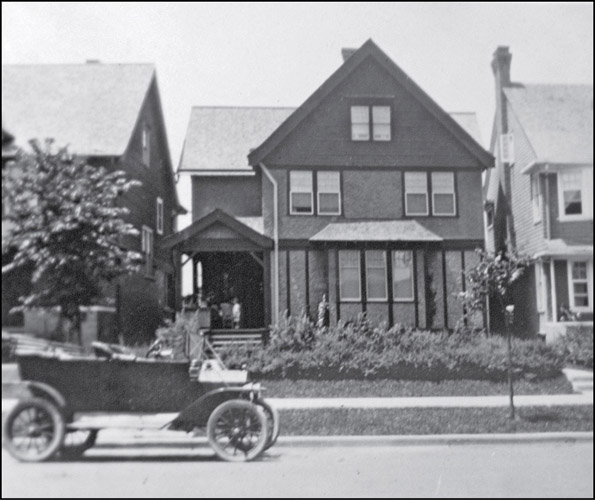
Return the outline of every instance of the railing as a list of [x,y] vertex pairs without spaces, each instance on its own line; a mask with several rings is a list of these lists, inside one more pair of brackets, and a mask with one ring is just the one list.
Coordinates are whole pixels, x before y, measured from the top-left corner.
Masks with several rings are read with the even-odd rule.
[[3,342],[9,342],[11,346],[11,350],[13,354],[21,355],[41,353],[53,354],[60,353],[64,353],[72,355],[81,354],[85,353],[84,348],[76,344],[53,341],[46,339],[40,338],[25,334],[7,334],[3,332]]

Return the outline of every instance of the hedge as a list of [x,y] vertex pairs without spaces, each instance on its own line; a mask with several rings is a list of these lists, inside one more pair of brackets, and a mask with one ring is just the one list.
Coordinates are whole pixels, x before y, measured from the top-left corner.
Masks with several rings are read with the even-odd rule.
[[[390,379],[423,380],[468,379],[501,381],[506,379],[507,355],[505,338],[497,336],[489,337],[482,333],[462,332],[457,333],[421,331],[398,325],[388,328],[386,324],[374,324],[363,314],[354,321],[327,328],[317,328],[306,317],[288,318],[278,327],[272,329],[269,343],[263,347],[252,347],[244,345],[231,345],[219,352],[223,360],[230,368],[238,368],[245,364],[253,375],[265,379]],[[513,345],[514,372],[516,377],[544,379],[559,376],[566,359],[561,349],[555,349],[538,340],[525,340],[515,339]]]

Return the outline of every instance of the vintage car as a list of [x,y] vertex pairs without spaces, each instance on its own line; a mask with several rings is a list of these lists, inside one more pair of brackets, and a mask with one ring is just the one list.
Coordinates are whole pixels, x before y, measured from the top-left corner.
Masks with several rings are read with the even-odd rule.
[[227,370],[218,358],[210,359],[177,361],[159,356],[159,344],[155,343],[145,357],[138,357],[118,345],[93,342],[94,354],[73,354],[57,347],[16,352],[21,378],[33,397],[20,401],[7,416],[4,425],[4,447],[20,461],[44,461],[58,454],[66,458],[80,455],[94,445],[98,432],[110,424],[102,423],[101,415],[112,416],[118,413],[144,415],[173,413],[161,429],[190,432],[205,430],[208,442],[218,457],[228,461],[247,461],[255,459],[276,442],[279,432],[278,412],[263,400],[260,384],[248,382],[248,373],[243,370]]

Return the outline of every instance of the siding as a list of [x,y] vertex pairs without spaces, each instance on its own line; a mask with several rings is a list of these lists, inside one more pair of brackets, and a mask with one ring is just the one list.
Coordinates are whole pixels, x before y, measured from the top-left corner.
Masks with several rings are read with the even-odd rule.
[[551,200],[550,204],[551,216],[551,233],[553,239],[562,239],[570,244],[593,245],[593,220],[569,221],[559,221],[558,190],[558,180],[556,174],[548,177],[550,185],[550,194]]

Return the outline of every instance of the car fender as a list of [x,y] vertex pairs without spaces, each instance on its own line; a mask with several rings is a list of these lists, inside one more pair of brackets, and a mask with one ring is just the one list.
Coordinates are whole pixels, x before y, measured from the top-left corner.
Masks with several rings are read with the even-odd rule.
[[65,399],[61,393],[50,385],[40,382],[29,381],[25,381],[24,384],[28,390],[32,393],[33,396],[45,399],[55,404],[60,410],[64,410],[66,408],[67,404]]
[[252,383],[244,387],[223,387],[207,392],[181,411],[177,416],[167,427],[173,430],[183,430],[190,431],[196,427],[205,427],[209,417],[215,408],[226,401],[234,399],[244,399],[249,400],[258,398],[258,393]]

